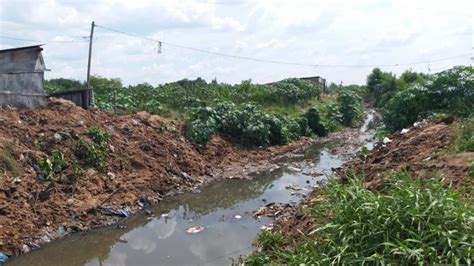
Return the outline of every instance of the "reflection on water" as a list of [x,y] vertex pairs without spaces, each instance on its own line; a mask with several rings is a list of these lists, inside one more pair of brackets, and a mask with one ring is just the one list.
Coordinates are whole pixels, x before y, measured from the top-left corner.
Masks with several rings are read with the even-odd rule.
[[[287,185],[296,184],[303,187],[308,191],[325,176],[313,177],[302,174],[310,168],[314,171],[329,173],[331,168],[340,166],[346,158],[329,154],[328,149],[336,143],[329,143],[324,145],[311,147],[302,155],[298,156],[299,160],[312,159],[308,164],[299,165],[301,172],[292,172],[284,168],[264,173],[252,180],[230,180],[220,181],[203,188],[200,194],[188,193],[174,196],[160,203],[152,209],[153,217],[140,213],[120,222],[126,229],[110,227],[83,233],[77,233],[56,241],[37,251],[10,260],[8,265],[170,265],[220,265],[229,263],[229,259],[247,254],[253,250],[251,243],[259,231],[259,227],[272,221],[266,218],[258,221],[249,216],[251,212],[268,202],[296,203],[301,200],[300,196],[293,193],[294,191],[286,189]],[[205,226],[205,230],[197,234],[189,234],[185,232],[186,228],[198,225]],[[280,163],[296,162],[296,158],[285,158]],[[234,218],[237,214],[242,216],[241,220]]]

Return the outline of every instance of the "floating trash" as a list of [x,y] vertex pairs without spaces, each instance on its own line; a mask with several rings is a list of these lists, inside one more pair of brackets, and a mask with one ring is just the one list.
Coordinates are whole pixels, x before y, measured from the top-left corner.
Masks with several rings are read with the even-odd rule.
[[187,227],[186,232],[190,234],[195,234],[199,233],[204,230],[204,227],[202,226],[196,226],[188,228]]

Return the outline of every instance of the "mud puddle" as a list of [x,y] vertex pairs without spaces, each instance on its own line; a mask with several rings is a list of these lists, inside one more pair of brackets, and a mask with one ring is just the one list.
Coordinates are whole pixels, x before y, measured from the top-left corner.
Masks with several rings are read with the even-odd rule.
[[[217,182],[202,188],[199,193],[189,193],[173,196],[161,202],[155,207],[120,221],[118,225],[82,233],[77,233],[55,241],[38,250],[10,260],[7,265],[162,265],[224,265],[242,255],[249,254],[253,249],[252,242],[260,230],[273,222],[270,218],[264,217],[256,219],[251,216],[254,211],[271,202],[286,203],[295,205],[335,168],[341,166],[356,149],[342,153],[334,152],[334,147],[342,144],[335,141],[312,146],[302,153],[280,159],[277,163],[280,167],[258,174],[251,180],[243,180],[229,179]],[[370,133],[366,130],[352,135],[356,139],[367,133],[363,140],[367,144]]]

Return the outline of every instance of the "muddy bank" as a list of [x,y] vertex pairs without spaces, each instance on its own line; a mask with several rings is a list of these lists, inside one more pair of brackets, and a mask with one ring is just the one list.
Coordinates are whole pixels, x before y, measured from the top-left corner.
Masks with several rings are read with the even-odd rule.
[[[115,223],[118,218],[127,216],[146,205],[156,203],[169,195],[193,189],[219,178],[245,177],[254,172],[269,166],[275,158],[311,144],[314,140],[305,138],[285,146],[248,150],[236,146],[215,135],[205,148],[197,148],[180,135],[180,125],[157,116],[141,113],[119,117],[96,109],[84,110],[66,101],[52,99],[47,105],[32,110],[0,109],[0,199],[0,251],[10,256],[27,252],[68,233]],[[112,135],[106,146],[109,153],[105,164],[95,168],[86,165],[77,150],[78,140],[89,143],[93,141],[87,133],[92,128],[102,128]],[[40,164],[47,158],[51,159],[55,151],[63,154],[65,163],[61,169],[47,180],[41,180]]]
[[466,152],[455,154],[449,153],[448,150],[453,140],[453,135],[460,122],[451,118],[446,119],[426,121],[421,122],[410,128],[396,133],[386,139],[385,143],[381,143],[371,152],[365,156],[363,155],[345,164],[338,172],[343,181],[350,175],[354,173],[360,175],[365,175],[366,187],[370,189],[374,189],[378,187],[386,176],[405,170],[415,177],[431,177],[437,175],[444,179],[445,183],[455,187],[467,185],[472,186],[474,181],[469,177],[469,173],[471,166],[470,160],[474,159],[474,152]]

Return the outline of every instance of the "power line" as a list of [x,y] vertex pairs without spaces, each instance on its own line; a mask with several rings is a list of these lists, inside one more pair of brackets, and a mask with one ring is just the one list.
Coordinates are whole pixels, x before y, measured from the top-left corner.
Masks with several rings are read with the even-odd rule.
[[86,42],[89,40],[78,40],[62,41],[54,40],[44,41],[32,39],[28,39],[20,38],[5,36],[0,36],[1,39],[6,39],[10,40],[23,41],[31,42],[44,43],[60,43],[64,44],[69,43],[75,43]]
[[172,43],[143,36],[136,34],[114,29],[107,27],[95,24],[95,27],[101,28],[109,31],[133,37],[143,39],[149,41],[163,44],[202,53],[243,60],[276,64],[291,65],[299,66],[316,67],[341,68],[362,68],[385,67],[395,67],[402,66],[417,65],[450,60],[458,58],[466,57],[471,55],[471,53],[464,54],[448,57],[431,60],[419,61],[411,62],[407,63],[389,64],[367,65],[351,65],[313,64],[294,62],[290,62],[275,60],[269,60],[265,59],[242,56],[211,51],[193,47]]

